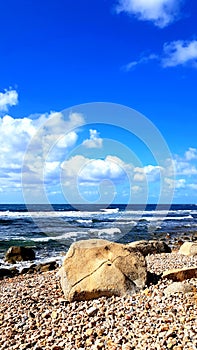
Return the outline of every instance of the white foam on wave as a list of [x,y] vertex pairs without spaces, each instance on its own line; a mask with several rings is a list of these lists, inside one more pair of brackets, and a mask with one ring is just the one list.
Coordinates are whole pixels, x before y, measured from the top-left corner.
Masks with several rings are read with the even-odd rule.
[[186,216],[180,217],[173,216],[171,217],[166,216],[162,217],[143,217],[142,216],[141,221],[159,221],[174,220],[174,221],[179,220],[183,220],[192,219],[194,218],[190,215]]
[[111,235],[120,234],[121,232],[122,231],[118,228],[107,228],[103,229],[91,229],[90,228],[89,233],[99,235],[97,236],[104,235]]
[[[101,211],[92,211],[94,212],[86,211],[49,211],[51,212],[40,211],[36,212],[34,211],[32,212],[28,211],[26,212],[0,212],[0,217],[11,218],[37,218],[65,218],[63,217],[70,218],[80,218],[96,216],[101,215]],[[102,214],[110,214],[110,212],[105,212]]]
[[50,235],[49,235],[46,237],[32,238],[28,240],[30,240],[36,242],[47,242],[51,240],[58,241],[64,240],[66,239],[75,238],[79,236],[85,235],[85,232],[83,231],[74,231],[72,232],[67,232],[63,234],[54,236]]
[[92,224],[92,219],[80,219],[76,220],[78,223],[83,224]]
[[105,209],[100,209],[101,212],[105,214],[114,214],[119,212],[119,208],[109,209],[111,208],[107,208]]

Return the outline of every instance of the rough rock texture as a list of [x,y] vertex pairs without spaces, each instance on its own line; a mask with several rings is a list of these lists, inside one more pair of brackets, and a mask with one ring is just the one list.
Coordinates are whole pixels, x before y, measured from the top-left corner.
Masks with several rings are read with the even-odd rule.
[[129,243],[128,246],[134,248],[135,248],[141,252],[144,256],[146,256],[150,254],[167,253],[171,253],[171,249],[165,242],[161,241],[151,240],[149,241],[143,240],[139,241],[137,241]]
[[181,281],[179,282],[186,280],[186,279],[197,278],[197,267],[194,267],[190,268],[175,269],[164,271],[162,277],[165,278],[170,279],[174,281]]
[[197,243],[191,242],[184,242],[182,246],[180,247],[179,252],[181,254],[189,256],[191,255],[195,256],[193,255],[197,255]]
[[194,286],[195,285],[189,284],[185,284],[182,282],[174,282],[164,289],[164,293],[167,297],[175,294],[176,293],[184,293],[196,292],[197,290]]
[[7,263],[12,263],[12,264],[17,262],[18,261],[30,261],[35,259],[35,252],[30,248],[19,246],[11,246],[6,253],[5,257],[5,261],[9,262]]
[[72,244],[65,258],[59,273],[61,277],[61,284],[65,297],[69,301],[87,300],[104,296],[120,296],[126,294],[132,294],[145,286],[147,275],[146,263],[142,254],[125,245],[110,242],[106,240],[92,239],[94,240],[80,241]]
[[[65,301],[56,271],[51,271],[40,274],[19,275],[13,278],[6,278],[0,282],[0,350],[7,350],[130,350],[197,350],[196,318],[197,312],[197,293],[191,292],[187,294],[178,293],[168,297],[163,292],[172,282],[166,279],[161,279],[157,285],[153,285],[130,296],[119,297],[115,296],[108,298],[103,297],[93,300],[69,303]],[[188,267],[197,265],[197,256],[186,256],[175,253],[170,254],[164,254],[150,255],[146,257],[148,271],[160,274],[166,269]],[[189,283],[197,288],[197,279],[191,279]]]

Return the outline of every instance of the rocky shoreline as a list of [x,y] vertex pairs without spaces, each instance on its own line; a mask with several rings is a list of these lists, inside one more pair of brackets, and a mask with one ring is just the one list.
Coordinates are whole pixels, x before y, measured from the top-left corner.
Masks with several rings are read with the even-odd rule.
[[[139,292],[129,296],[107,298],[103,297],[93,300],[68,303],[64,297],[57,274],[57,270],[41,273],[20,275],[10,278],[3,279],[0,283],[0,350],[9,349],[57,350],[92,349],[127,350],[131,349],[154,350],[172,349],[177,350],[192,350],[197,349],[196,319],[197,313],[197,278],[191,278],[182,282],[180,291],[166,289],[174,283],[168,278],[160,278],[155,285],[151,284]],[[178,268],[187,268],[197,267],[197,256],[187,256],[172,252],[145,256],[149,273],[160,275],[166,270]]]

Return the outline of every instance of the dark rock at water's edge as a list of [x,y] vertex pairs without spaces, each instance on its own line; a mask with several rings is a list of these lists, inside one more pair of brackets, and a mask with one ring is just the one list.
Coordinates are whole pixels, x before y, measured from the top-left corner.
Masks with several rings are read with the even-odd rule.
[[19,275],[19,271],[15,268],[8,269],[6,268],[0,268],[0,279],[2,279],[6,277],[13,277],[17,275],[18,273]]
[[52,262],[43,263],[37,264],[39,265],[33,264],[29,267],[26,267],[22,269],[21,274],[26,274],[26,273],[30,274],[37,273],[41,273],[51,271],[57,269],[59,266],[57,262],[55,261],[50,261]]
[[10,268],[0,268],[0,279],[13,277],[20,274],[28,274],[41,273],[51,271],[56,269],[60,267],[56,261],[50,261],[52,262],[42,263],[37,265],[35,264],[30,265],[29,267],[24,267],[19,273],[19,270],[14,267]]
[[59,266],[57,262],[55,261],[51,261],[51,262],[40,264],[38,264],[35,268],[35,272],[41,272],[39,273],[51,271],[57,269]]
[[7,251],[5,255],[5,261],[9,263],[13,264],[17,262],[24,261],[30,261],[35,260],[35,253],[33,249],[28,247],[18,246],[11,246]]

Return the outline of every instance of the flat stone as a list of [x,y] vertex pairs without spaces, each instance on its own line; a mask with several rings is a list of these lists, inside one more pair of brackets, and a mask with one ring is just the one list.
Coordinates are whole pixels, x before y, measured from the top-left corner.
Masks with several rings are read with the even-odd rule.
[[196,278],[197,278],[197,267],[192,267],[194,268],[188,268],[176,269],[168,270],[163,272],[162,277],[165,278],[170,279],[174,281],[179,281],[181,282],[187,279]]

